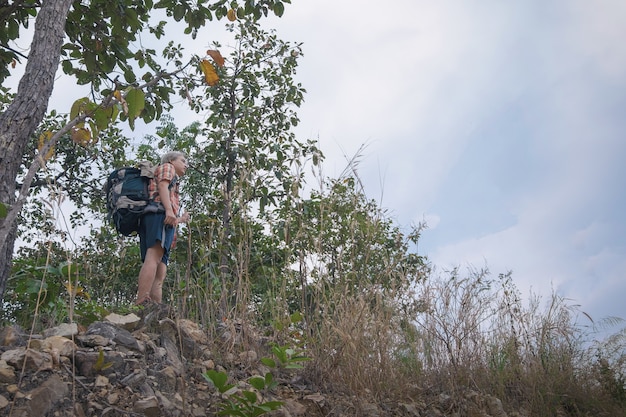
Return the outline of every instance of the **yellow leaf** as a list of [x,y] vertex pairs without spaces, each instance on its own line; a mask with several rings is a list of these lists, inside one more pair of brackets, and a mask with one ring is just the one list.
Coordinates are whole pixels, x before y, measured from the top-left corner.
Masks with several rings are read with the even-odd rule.
[[91,142],[91,132],[83,127],[74,127],[71,132],[71,139],[76,143],[82,146],[85,146]]
[[214,61],[218,67],[222,67],[224,65],[225,61],[221,54],[218,50],[207,50],[207,55],[209,55]]
[[201,69],[205,76],[205,80],[210,87],[216,85],[219,80],[219,78],[214,67],[209,61],[205,59],[200,62]]
[[85,291],[83,287],[78,286],[74,286],[69,282],[65,282],[64,285],[67,291],[75,297],[82,297],[86,299],[90,299],[90,295]]
[[231,21],[231,22],[236,20],[237,18],[235,10],[231,8],[232,9],[228,10],[227,15],[228,20]]
[[128,104],[124,98],[119,90],[115,90],[113,94],[114,98],[116,98],[120,103],[122,107],[123,112],[126,114],[128,114]]
[[[38,151],[42,151],[41,150],[44,146],[51,138],[53,134],[49,131],[46,131],[41,134],[38,141]],[[53,145],[48,151],[44,157],[44,161],[50,159],[54,154],[55,149]]]
[[93,366],[93,367],[96,371],[100,371],[105,370],[113,365],[113,362],[105,362],[105,358],[104,351],[100,348],[97,360],[96,361]]

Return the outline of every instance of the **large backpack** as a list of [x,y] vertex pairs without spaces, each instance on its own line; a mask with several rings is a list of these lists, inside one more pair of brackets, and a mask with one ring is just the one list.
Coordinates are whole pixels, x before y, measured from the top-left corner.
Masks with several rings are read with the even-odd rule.
[[142,161],[135,167],[124,167],[116,169],[110,173],[104,186],[104,190],[109,221],[114,225],[116,230],[123,235],[128,236],[138,233],[141,218],[151,201],[148,191],[148,185],[150,180],[154,175],[154,167],[149,161]]

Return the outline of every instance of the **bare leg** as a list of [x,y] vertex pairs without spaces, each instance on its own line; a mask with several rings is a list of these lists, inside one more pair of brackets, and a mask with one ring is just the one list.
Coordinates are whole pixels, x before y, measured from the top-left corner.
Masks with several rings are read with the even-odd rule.
[[151,288],[150,293],[150,298],[154,301],[158,303],[162,303],[162,288],[165,278],[167,270],[167,266],[164,262],[159,262],[156,273],[156,276]]
[[160,264],[162,264],[161,259],[164,253],[164,250],[161,246],[160,242],[158,242],[147,250],[145,259],[139,274],[138,283],[138,290],[136,304],[139,304],[151,297],[151,292],[153,285],[156,280]]

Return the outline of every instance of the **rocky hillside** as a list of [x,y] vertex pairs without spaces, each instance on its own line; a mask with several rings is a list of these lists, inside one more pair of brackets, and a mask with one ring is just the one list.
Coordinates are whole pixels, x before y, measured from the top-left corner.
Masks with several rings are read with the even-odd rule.
[[[307,381],[307,371],[284,369],[260,358],[270,350],[258,337],[253,350],[237,340],[240,327],[223,325],[217,332],[217,340],[209,340],[207,331],[190,321],[176,318],[157,310],[142,319],[133,314],[125,316],[112,315],[83,329],[72,323],[50,329],[39,335],[29,335],[14,326],[0,330],[0,416],[24,417],[115,416],[187,416],[198,417],[220,415],[254,416],[264,414],[272,416],[410,416],[429,417],[446,416],[507,417],[498,398],[469,391],[454,399],[444,393],[424,395],[402,401],[373,400],[366,393],[360,398],[347,397],[338,390],[320,390]],[[209,382],[208,375],[212,375],[216,382]],[[524,415],[519,413],[509,413],[511,417]]]

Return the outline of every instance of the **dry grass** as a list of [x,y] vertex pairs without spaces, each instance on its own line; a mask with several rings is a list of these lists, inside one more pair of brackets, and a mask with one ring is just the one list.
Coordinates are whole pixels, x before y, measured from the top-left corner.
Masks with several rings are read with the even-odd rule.
[[[437,272],[411,249],[417,241],[421,227],[404,236],[379,210],[339,182],[338,195],[324,194],[311,209],[319,218],[303,218],[300,201],[293,218],[280,218],[282,229],[289,239],[276,238],[255,223],[241,218],[234,225],[237,237],[228,249],[228,269],[220,265],[223,241],[218,223],[210,219],[196,219],[194,227],[181,240],[170,270],[173,277],[166,292],[181,316],[202,324],[213,338],[229,334],[226,350],[258,348],[258,340],[292,346],[312,359],[305,370],[310,382],[322,389],[357,397],[397,402],[445,393],[454,396],[472,390],[497,396],[508,410],[525,410],[531,416],[626,416],[626,330],[595,341],[597,323],[555,293],[544,299],[534,294],[524,302],[509,273],[493,278],[486,268]],[[621,324],[612,318],[608,324]]]
[[545,303],[537,296],[523,306],[509,275],[490,280],[488,271],[470,271],[462,279],[456,269],[445,277],[433,277],[421,283],[417,291],[425,308],[411,317],[402,315],[389,301],[395,295],[391,293],[373,295],[366,292],[357,297],[341,299],[332,315],[326,315],[320,322],[312,347],[316,360],[316,379],[331,389],[342,388],[352,395],[363,395],[400,400],[421,393],[447,393],[459,395],[469,390],[492,394],[501,399],[508,410],[526,410],[530,415],[607,416],[625,415],[626,405],[624,370],[626,340],[623,331],[602,342],[590,340],[592,335],[584,325],[577,322],[579,311],[554,293]]

